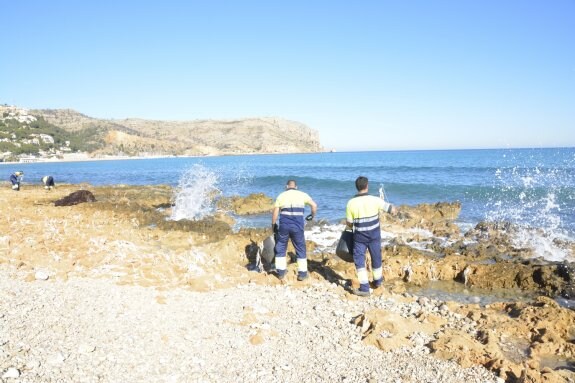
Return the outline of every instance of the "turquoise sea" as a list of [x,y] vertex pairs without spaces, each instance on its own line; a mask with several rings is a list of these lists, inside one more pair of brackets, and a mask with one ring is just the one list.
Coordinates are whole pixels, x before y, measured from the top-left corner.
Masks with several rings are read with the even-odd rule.
[[[353,152],[279,155],[253,155],[189,158],[176,157],[172,158],[19,164],[5,164],[0,167],[6,180],[13,171],[22,169],[25,173],[24,183],[39,183],[42,176],[52,174],[57,183],[88,183],[94,185],[128,184],[133,185],[167,184],[190,188],[200,184],[204,190],[216,188],[224,195],[245,195],[258,192],[274,197],[282,191],[287,179],[296,179],[300,189],[310,194],[319,206],[318,219],[324,219],[334,224],[343,219],[346,202],[355,193],[354,180],[360,174],[370,179],[370,192],[376,196],[382,184],[389,201],[395,205],[459,201],[463,204],[458,224],[466,229],[483,220],[494,221],[508,221],[524,227],[537,228],[551,241],[559,239],[575,240],[575,148],[546,148],[541,149],[513,149]],[[240,220],[242,226],[269,226],[269,217],[261,216]]]

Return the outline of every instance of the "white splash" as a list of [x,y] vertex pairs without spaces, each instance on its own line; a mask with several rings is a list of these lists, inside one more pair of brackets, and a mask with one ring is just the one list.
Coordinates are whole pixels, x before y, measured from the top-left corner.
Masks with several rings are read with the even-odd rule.
[[176,193],[173,198],[173,204],[172,213],[169,219],[178,221],[182,219],[195,220],[201,219],[214,212],[214,198],[220,194],[220,190],[216,187],[218,180],[217,175],[201,165],[195,164],[184,172],[180,178]]
[[334,225],[314,226],[309,229],[305,231],[305,235],[306,239],[311,241],[316,244],[316,251],[320,252],[325,251],[334,253],[340,238],[342,232],[345,228],[345,225],[339,224]]
[[[531,168],[516,167],[505,169],[496,169],[494,176],[499,184],[495,190],[491,200],[487,205],[486,219],[495,222],[511,222],[517,229],[513,236],[513,245],[519,248],[527,248],[532,250],[535,257],[541,257],[550,261],[572,260],[575,256],[569,248],[574,239],[569,236],[566,226],[562,219],[573,207],[569,202],[572,195],[565,195],[573,183],[573,176],[565,170],[535,166]],[[571,167],[570,162],[566,167]]]

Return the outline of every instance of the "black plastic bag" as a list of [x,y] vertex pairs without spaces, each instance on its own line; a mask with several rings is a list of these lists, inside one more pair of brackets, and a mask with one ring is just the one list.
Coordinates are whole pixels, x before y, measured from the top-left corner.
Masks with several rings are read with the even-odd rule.
[[262,259],[269,264],[270,264],[274,261],[275,253],[274,255],[275,240],[274,235],[269,235],[263,242],[262,250],[261,255]]
[[354,262],[353,257],[353,233],[345,229],[342,233],[336,249],[336,255],[341,259],[346,262]]

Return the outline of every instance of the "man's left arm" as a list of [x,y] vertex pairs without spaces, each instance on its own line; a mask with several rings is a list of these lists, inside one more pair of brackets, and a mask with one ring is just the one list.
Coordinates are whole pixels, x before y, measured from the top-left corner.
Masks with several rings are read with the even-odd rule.
[[310,198],[307,202],[307,203],[311,208],[311,213],[312,219],[316,216],[317,210],[317,204]]

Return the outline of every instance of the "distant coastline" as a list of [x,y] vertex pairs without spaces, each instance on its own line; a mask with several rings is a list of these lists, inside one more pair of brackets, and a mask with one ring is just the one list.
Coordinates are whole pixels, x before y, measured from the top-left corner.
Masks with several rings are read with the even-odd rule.
[[0,165],[27,165],[32,164],[55,163],[91,162],[100,161],[132,160],[162,159],[171,158],[209,158],[220,157],[243,156],[257,156],[280,155],[289,155],[312,154],[331,153],[326,151],[320,151],[316,152],[279,153],[273,152],[268,153],[256,152],[252,153],[220,154],[196,155],[168,155],[146,156],[120,156],[114,155],[97,157],[81,156],[77,156],[59,159],[40,159],[36,161],[24,162],[8,161],[0,162]]

